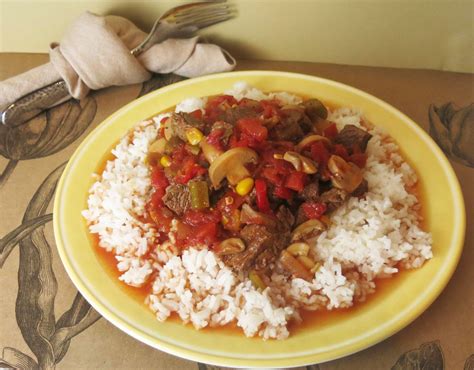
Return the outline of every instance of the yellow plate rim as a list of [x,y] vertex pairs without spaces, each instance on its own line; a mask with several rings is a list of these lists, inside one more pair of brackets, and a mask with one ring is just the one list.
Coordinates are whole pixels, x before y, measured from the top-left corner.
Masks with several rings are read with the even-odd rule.
[[[71,157],[58,183],[54,202],[53,221],[55,240],[61,260],[69,276],[77,288],[90,304],[105,318],[123,331],[140,341],[165,352],[187,359],[221,366],[240,367],[286,367],[301,366],[333,360],[362,350],[382,341],[407,326],[426,310],[445,288],[455,270],[462,252],[466,225],[465,208],[461,188],[453,169],[444,154],[428,134],[412,120],[391,105],[376,97],[356,88],[328,79],[297,73],[255,70],[249,71],[220,73],[182,81],[156,90],[129,103],[108,117],[93,130],[82,142]],[[215,355],[210,352],[197,352],[183,347],[178,344],[161,341],[140,330],[110,310],[86,285],[76,270],[67,250],[61,224],[61,201],[67,194],[64,184],[69,174],[89,143],[104,129],[125,113],[134,109],[144,101],[187,85],[229,77],[241,77],[239,76],[288,77],[310,80],[334,86],[356,94],[390,112],[412,128],[419,139],[423,140],[437,159],[447,175],[450,189],[455,203],[455,229],[452,234],[450,250],[443,269],[427,287],[424,293],[402,312],[385,325],[376,327],[355,342],[343,343],[334,349],[328,349],[325,353],[318,352],[281,358],[264,356],[248,358]]]

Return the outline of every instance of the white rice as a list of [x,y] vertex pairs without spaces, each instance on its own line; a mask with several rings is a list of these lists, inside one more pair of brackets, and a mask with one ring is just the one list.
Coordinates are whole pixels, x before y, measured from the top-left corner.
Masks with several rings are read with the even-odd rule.
[[[170,241],[160,245],[155,240],[157,233],[153,226],[139,221],[151,193],[150,175],[145,159],[149,145],[156,137],[160,122],[166,113],[147,121],[142,122],[114,148],[113,153],[116,158],[108,162],[104,171],[90,189],[88,209],[82,212],[88,222],[90,232],[98,234],[100,238],[99,245],[116,256],[120,279],[127,284],[139,287],[154,278],[152,290],[146,301],[158,320],[163,321],[174,313],[197,329],[234,323],[248,336],[283,339],[288,336],[288,321],[299,320],[298,308],[313,310],[347,307],[363,300],[376,289],[374,279],[393,275],[398,272],[398,265],[408,269],[421,267],[426,260],[432,258],[431,236],[420,228],[419,201],[411,191],[417,181],[416,174],[400,155],[397,145],[378,128],[365,127],[373,136],[367,148],[368,158],[364,176],[370,186],[366,196],[360,199],[353,197],[331,215],[331,226],[317,238],[309,254],[321,265],[311,282],[300,279],[288,280],[281,275],[273,274],[270,284],[264,291],[256,290],[249,280],[242,281],[204,246],[188,249],[178,256],[178,249],[173,245],[174,239],[173,228],[170,234]],[[276,99],[285,104],[299,104],[303,99],[287,93],[265,93],[242,82],[225,92],[241,99],[245,97],[257,100]],[[329,118],[340,128],[347,124],[363,125],[361,112],[346,107],[330,112]],[[205,107],[205,99],[189,98],[177,105],[176,110],[188,112]]]

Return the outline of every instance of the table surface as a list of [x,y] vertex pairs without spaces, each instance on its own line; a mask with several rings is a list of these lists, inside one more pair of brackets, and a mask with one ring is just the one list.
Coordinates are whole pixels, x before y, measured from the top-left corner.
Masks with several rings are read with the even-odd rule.
[[[20,130],[9,130],[0,126],[0,283],[1,289],[0,312],[0,368],[10,365],[21,368],[33,368],[39,363],[43,368],[74,369],[80,368],[121,369],[218,369],[214,367],[181,359],[154,349],[135,340],[100,317],[77,292],[63,268],[55,249],[51,221],[20,242],[28,217],[27,210],[40,205],[46,221],[51,210],[51,199],[58,173],[53,171],[67,160],[84,137],[107,116],[142,93],[155,89],[171,79],[155,76],[151,81],[137,85],[111,88],[92,93],[86,101],[66,103],[34,119]],[[474,75],[424,70],[412,70],[305,63],[241,60],[237,70],[277,70],[303,73],[336,80],[364,90],[388,102],[406,114],[427,131],[437,118],[428,114],[431,105],[438,107],[448,103],[466,109],[465,121],[461,127],[465,145],[454,150],[450,160],[461,184],[466,204],[467,230],[464,250],[458,267],[447,287],[438,298],[418,319],[401,331],[371,348],[335,361],[306,367],[312,369],[474,369],[474,231],[473,227],[474,213]],[[47,61],[47,54],[0,54],[0,81]],[[56,122],[72,121],[76,131],[54,135],[48,129]],[[49,345],[53,338],[61,339],[51,360]],[[444,148],[460,144],[444,142],[439,144]],[[53,283],[46,286],[43,282],[47,277]],[[47,339],[37,336],[40,331]],[[13,243],[12,237],[20,235]]]

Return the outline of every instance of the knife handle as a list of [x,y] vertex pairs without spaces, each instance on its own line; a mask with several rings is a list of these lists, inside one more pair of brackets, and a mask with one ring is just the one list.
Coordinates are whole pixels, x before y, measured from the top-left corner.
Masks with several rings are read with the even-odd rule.
[[70,97],[67,85],[64,79],[51,84],[34,91],[24,96],[8,106],[1,114],[1,122],[5,125],[11,127],[15,127],[20,125],[39,114],[46,109],[63,101]]

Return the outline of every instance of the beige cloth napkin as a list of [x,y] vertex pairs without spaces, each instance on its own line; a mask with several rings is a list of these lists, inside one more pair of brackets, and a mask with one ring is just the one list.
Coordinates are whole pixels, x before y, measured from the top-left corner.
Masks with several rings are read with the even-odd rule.
[[126,85],[143,82],[152,77],[150,72],[163,73],[173,73],[186,77],[194,77],[207,74],[232,70],[236,64],[234,58],[227,52],[216,45],[199,42],[199,37],[184,39],[169,39],[153,46],[136,58],[129,51],[135,48],[147,35],[126,18],[115,16],[98,16],[86,11],[69,27],[60,44],[52,43],[50,50],[50,62],[21,74],[0,82],[0,110],[27,94],[61,79],[65,79],[72,97],[80,99],[87,95],[90,89],[95,90],[110,86]]

